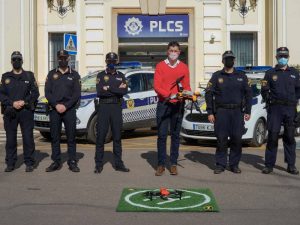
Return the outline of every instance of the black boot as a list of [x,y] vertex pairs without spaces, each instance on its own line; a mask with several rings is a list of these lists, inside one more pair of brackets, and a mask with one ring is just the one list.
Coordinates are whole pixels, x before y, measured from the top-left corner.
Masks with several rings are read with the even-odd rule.
[[46,172],[53,172],[60,169],[61,168],[61,164],[58,162],[53,162],[47,169],[46,167]]
[[273,172],[273,168],[271,167],[265,167],[262,169],[262,173],[265,174],[269,174]]
[[8,166],[5,168],[5,172],[11,172],[16,168],[13,166]]
[[120,164],[122,165],[116,165],[115,168],[116,171],[125,172],[129,172],[130,171],[128,167],[127,169],[124,164]]
[[80,172],[80,168],[78,166],[76,161],[74,160],[73,160],[69,162],[69,169],[73,172]]
[[298,175],[299,173],[299,172],[295,166],[288,166],[287,171],[289,173],[294,175]]

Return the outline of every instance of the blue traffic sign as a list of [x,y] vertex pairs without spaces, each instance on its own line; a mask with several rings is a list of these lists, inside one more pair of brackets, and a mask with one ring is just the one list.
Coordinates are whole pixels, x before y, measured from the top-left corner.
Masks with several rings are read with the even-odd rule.
[[77,53],[77,35],[71,34],[66,34],[65,32],[64,37],[64,50],[68,51],[70,55],[76,55]]

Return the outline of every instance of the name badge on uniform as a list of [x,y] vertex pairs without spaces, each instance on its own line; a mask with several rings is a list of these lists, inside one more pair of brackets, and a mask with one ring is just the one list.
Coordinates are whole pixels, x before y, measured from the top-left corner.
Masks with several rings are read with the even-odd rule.
[[221,85],[224,81],[223,78],[218,78],[218,81]]
[[24,82],[28,84],[29,82],[30,81],[26,81]]
[[277,81],[278,77],[277,75],[273,75],[272,77],[273,81]]
[[107,82],[109,81],[109,76],[104,76],[104,81]]
[[237,78],[238,81],[243,81],[243,78]]
[[116,78],[117,80],[122,81],[122,78]]
[[73,79],[74,78],[68,77],[67,79],[72,81]]
[[295,75],[291,75],[289,76],[295,79],[296,78]]

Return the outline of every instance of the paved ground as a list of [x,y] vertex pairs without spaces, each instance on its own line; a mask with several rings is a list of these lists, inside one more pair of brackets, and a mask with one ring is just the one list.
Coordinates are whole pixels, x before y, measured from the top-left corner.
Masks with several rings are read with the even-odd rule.
[[[120,224],[124,225],[177,224],[184,224],[253,225],[279,224],[298,225],[300,220],[300,177],[286,174],[283,159],[283,152],[281,148],[278,155],[278,165],[273,175],[264,175],[260,173],[263,163],[264,148],[245,148],[241,164],[242,174],[236,175],[228,171],[221,175],[214,175],[212,171],[214,148],[213,144],[201,144],[197,146],[181,145],[179,176],[171,176],[167,173],[162,177],[154,177],[154,170],[156,160],[155,135],[153,131],[140,131],[133,135],[128,135],[124,140],[124,160],[132,171],[127,174],[114,171],[111,165],[112,161],[111,144],[107,145],[105,158],[107,163],[101,175],[93,174],[93,168],[94,146],[81,141],[78,145],[78,154],[81,171],[78,175],[68,171],[66,162],[61,170],[54,173],[44,173],[45,168],[50,164],[49,143],[39,137],[36,139],[38,167],[33,173],[25,173],[21,158],[18,163],[19,169],[11,173],[4,173],[4,147],[0,145],[0,225],[36,224],[40,225],[79,224],[89,225],[96,224],[107,225]],[[123,187],[151,187],[156,188],[160,186],[178,188],[210,188],[213,192],[221,209],[221,213],[117,213],[115,210]],[[298,149],[297,165],[300,169],[300,152]],[[63,144],[64,152],[67,147]]]

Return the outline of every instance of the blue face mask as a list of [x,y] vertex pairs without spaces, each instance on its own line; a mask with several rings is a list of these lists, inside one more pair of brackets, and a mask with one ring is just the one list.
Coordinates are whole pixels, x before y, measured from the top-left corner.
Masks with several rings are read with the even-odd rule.
[[116,65],[113,63],[109,63],[111,64],[107,64],[107,68],[111,70],[114,70]]
[[281,66],[286,66],[288,64],[288,60],[290,59],[282,57],[278,59],[278,64]]

